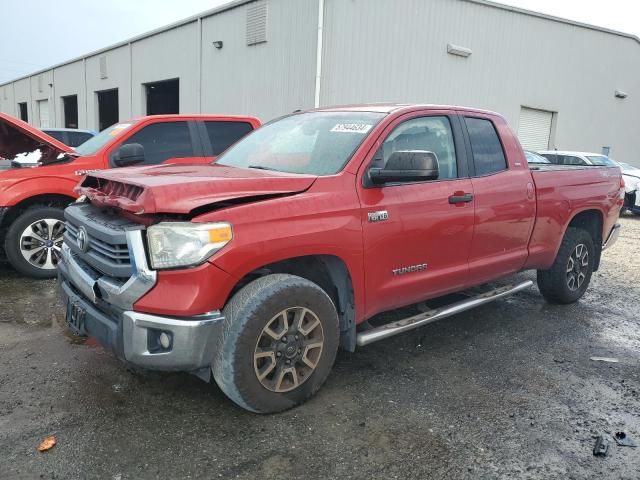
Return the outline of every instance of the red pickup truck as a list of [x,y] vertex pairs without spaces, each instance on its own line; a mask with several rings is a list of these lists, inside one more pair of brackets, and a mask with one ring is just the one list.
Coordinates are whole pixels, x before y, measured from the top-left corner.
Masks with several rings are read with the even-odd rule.
[[327,378],[338,347],[354,349],[530,287],[531,280],[472,293],[464,300],[440,306],[418,315],[381,325],[369,321],[378,313],[469,289],[524,270],[538,270],[538,287],[547,300],[560,303],[576,302],[584,293],[605,249],[616,240],[624,190],[619,168],[546,166],[529,168],[519,142],[499,114],[460,107],[367,105],[303,111],[270,123],[241,140],[210,165],[137,167],[88,175],[79,188],[82,199],[65,210],[67,225],[59,277],[68,323],[77,333],[94,336],[128,363],[152,369],[188,371],[215,382],[236,404],[255,412],[275,412],[292,407],[313,395]]
[[149,116],[113,125],[74,149],[24,122],[4,113],[0,113],[0,257],[4,253],[13,267],[23,274],[38,278],[55,277],[62,242],[63,224],[63,209],[77,198],[73,188],[87,172],[138,163],[149,164],[174,163],[208,163],[230,145],[260,125],[259,119],[251,117],[208,115],[169,115]]

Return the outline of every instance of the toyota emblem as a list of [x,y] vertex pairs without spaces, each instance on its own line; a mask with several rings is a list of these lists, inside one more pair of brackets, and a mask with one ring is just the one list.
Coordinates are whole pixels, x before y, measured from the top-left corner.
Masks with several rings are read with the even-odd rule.
[[88,235],[85,228],[84,227],[80,227],[77,236],[77,244],[81,251],[86,252],[88,252],[87,251],[89,247]]

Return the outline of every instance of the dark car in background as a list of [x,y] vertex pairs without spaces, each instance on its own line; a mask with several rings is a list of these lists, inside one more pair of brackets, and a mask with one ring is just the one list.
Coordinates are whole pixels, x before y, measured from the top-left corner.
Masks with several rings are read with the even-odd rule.
[[96,135],[96,131],[67,128],[43,128],[42,131],[65,144],[75,148]]

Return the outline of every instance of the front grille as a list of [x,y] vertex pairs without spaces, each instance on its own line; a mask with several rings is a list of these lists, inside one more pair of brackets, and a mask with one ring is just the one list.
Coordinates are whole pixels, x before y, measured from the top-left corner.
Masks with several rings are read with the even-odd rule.
[[[137,224],[131,222],[116,214],[107,211],[103,211],[89,204],[74,204],[65,210],[66,229],[64,238],[66,243],[75,255],[100,274],[122,279],[129,278],[132,273],[132,268],[130,254],[126,236],[126,228],[139,228]],[[86,243],[85,248],[81,248],[78,239],[81,226],[86,233]]]
[[[89,248],[87,253],[90,251],[108,262],[112,262],[118,265],[130,265],[130,257],[128,247],[126,243],[122,244],[114,244],[91,237],[89,240]],[[78,227],[69,221],[66,221],[66,230],[68,233],[70,238],[77,244]]]

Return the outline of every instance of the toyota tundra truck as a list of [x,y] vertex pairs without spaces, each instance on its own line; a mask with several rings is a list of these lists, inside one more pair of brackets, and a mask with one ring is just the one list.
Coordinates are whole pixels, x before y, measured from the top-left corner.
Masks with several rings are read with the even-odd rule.
[[5,257],[15,269],[25,275],[37,278],[55,277],[64,231],[63,209],[77,198],[73,188],[87,172],[138,163],[148,164],[177,163],[208,163],[230,145],[260,125],[259,119],[251,117],[208,115],[167,115],[149,116],[115,124],[74,149],[26,123],[7,114],[0,113],[0,258]]
[[[78,334],[92,336],[127,363],[148,369],[190,372],[209,382],[213,379],[230,399],[247,410],[260,413],[279,412],[301,403],[313,395],[327,378],[339,346],[349,351],[529,288],[533,281],[503,279],[523,270],[537,270],[538,289],[548,301],[565,305],[582,298],[606,248],[617,240],[624,189],[618,167],[528,166],[522,148],[503,117],[495,113],[459,107],[410,105],[363,105],[298,112],[272,122],[245,137],[210,164],[136,167],[89,174],[77,189],[80,199],[65,210],[66,227],[58,276],[68,324]],[[437,307],[403,319],[380,324],[378,313],[437,298]]]

